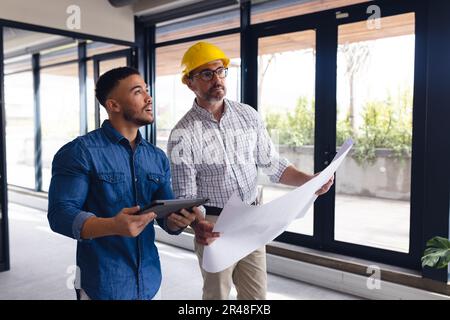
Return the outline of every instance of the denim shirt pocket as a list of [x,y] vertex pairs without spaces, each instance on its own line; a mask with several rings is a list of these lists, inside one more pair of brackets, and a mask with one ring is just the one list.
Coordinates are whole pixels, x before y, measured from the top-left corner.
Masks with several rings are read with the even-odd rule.
[[105,173],[97,173],[95,181],[96,186],[98,194],[100,198],[108,203],[122,201],[125,191],[125,174],[122,172],[107,172]]
[[147,178],[145,182],[146,184],[144,188],[144,189],[146,193],[146,197],[150,197],[153,201],[158,199],[154,199],[153,194],[158,191],[158,190],[165,182],[165,178],[163,175],[154,173],[147,173]]

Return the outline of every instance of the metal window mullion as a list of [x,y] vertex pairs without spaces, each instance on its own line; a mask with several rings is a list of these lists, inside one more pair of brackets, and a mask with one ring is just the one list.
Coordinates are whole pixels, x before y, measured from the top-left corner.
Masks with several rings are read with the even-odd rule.
[[[100,105],[97,99],[94,99],[95,103],[95,109],[94,113],[95,121],[95,127],[96,129],[100,127]],[[96,84],[98,80],[99,76],[99,65],[100,61],[96,59],[93,59],[93,65],[94,79],[94,83]]]
[[250,27],[251,3],[249,2],[243,2],[240,7],[240,23],[241,27],[240,36],[241,74],[241,101],[249,105],[257,110],[258,109],[257,104],[257,74],[258,72],[257,67],[258,41],[252,34]]
[[157,142],[157,133],[156,131],[157,121],[155,101],[157,100],[155,87],[156,71],[156,46],[155,48],[156,31],[155,26],[150,26],[152,27],[147,28],[148,53],[148,70],[149,74],[148,85],[150,90],[150,94],[153,99],[153,113],[154,119],[153,123],[149,127],[148,138],[150,142],[155,146]]
[[34,107],[34,143],[35,141],[34,150],[35,183],[35,191],[42,191],[42,147],[41,124],[40,99],[40,53],[32,54],[33,85]]
[[[318,27],[316,33],[316,61],[315,100],[314,165],[314,172],[321,172],[331,161],[335,154],[336,148],[336,97],[337,75],[337,55],[338,33],[336,24],[330,23]],[[314,237],[319,240],[323,247],[328,246],[334,239],[334,226],[335,218],[334,214],[335,198],[335,190],[333,186],[328,193],[317,199],[314,205]]]
[[[132,67],[136,68],[139,71],[145,82],[148,86],[149,73],[148,75],[147,54],[148,56],[147,50],[148,46],[147,42],[146,31],[147,29],[139,21],[135,16],[135,42],[136,46],[133,50],[132,55]],[[143,137],[149,142],[149,137],[148,133],[149,129],[148,125],[139,129]]]
[[86,42],[80,42],[78,45],[78,67],[79,89],[80,113],[80,135],[84,135],[88,132],[88,128],[87,103],[87,88],[86,84],[87,80],[87,66],[86,57],[87,55]]
[[4,98],[4,66],[3,43],[3,29],[0,25],[0,121],[1,125],[0,132],[0,150],[2,154],[0,162],[0,188],[1,186],[0,195],[1,214],[0,225],[0,240],[1,244],[0,253],[0,271],[6,271],[10,269],[9,244],[8,212],[7,183],[6,156],[5,121],[6,116]]
[[[450,169],[448,165],[450,161],[450,133],[448,128],[445,124],[446,120],[450,118],[450,94],[448,87],[450,80],[450,1],[429,1],[427,15],[426,30],[417,30],[418,33],[426,31],[427,68],[425,77],[426,89],[426,128],[423,135],[425,140],[425,167],[424,208],[422,220],[423,232],[422,247],[431,238],[437,236],[449,238],[450,186]],[[446,283],[448,279],[448,268],[439,269],[426,267],[421,271],[424,277]]]

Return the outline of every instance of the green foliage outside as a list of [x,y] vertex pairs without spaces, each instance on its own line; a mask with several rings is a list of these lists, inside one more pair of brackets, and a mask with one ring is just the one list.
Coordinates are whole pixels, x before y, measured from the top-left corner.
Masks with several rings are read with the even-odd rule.
[[274,129],[277,130],[278,137],[280,145],[296,146],[311,145],[314,141],[314,102],[304,97],[299,97],[295,110],[286,114],[276,113],[268,113],[265,120],[268,131],[272,133]]
[[427,247],[421,259],[422,263],[422,267],[427,266],[437,268],[447,268],[450,262],[450,243],[449,239],[437,236],[431,239],[427,242]]
[[[394,158],[403,159],[411,156],[412,128],[412,93],[406,89],[395,98],[391,95],[385,100],[367,102],[361,113],[362,122],[357,131],[350,126],[350,114],[343,118],[338,115],[337,130],[337,146],[341,145],[348,137],[352,137],[355,142],[353,156],[359,164],[373,164],[376,158],[376,148],[383,148],[390,149]],[[285,114],[268,112],[265,119],[268,131],[277,130],[280,145],[297,146],[314,145],[314,102],[304,97],[300,97],[294,110]]]

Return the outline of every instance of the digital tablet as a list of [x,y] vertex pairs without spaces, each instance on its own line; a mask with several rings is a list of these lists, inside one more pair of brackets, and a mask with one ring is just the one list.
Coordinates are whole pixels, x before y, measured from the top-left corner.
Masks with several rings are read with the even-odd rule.
[[142,208],[137,214],[144,214],[150,212],[155,212],[158,218],[164,218],[173,213],[177,213],[182,209],[186,209],[188,210],[194,208],[192,207],[203,205],[210,200],[207,198],[197,198],[195,199],[186,199],[164,200],[156,200]]

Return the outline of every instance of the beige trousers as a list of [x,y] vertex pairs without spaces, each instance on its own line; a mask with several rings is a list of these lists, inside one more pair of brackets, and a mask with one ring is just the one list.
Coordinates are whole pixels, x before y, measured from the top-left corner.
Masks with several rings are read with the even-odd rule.
[[[218,273],[211,273],[201,269],[204,245],[198,244],[194,239],[194,245],[203,278],[203,300],[228,300],[232,284],[234,284],[236,288],[238,300],[262,300],[266,299],[267,283],[266,260],[265,247],[256,250],[236,263],[232,266]],[[218,217],[207,215],[205,219],[215,222]]]

